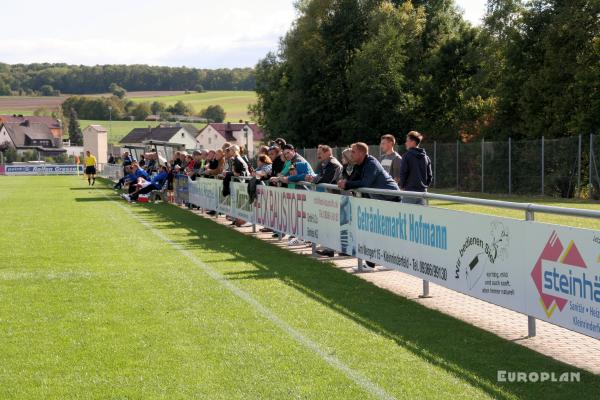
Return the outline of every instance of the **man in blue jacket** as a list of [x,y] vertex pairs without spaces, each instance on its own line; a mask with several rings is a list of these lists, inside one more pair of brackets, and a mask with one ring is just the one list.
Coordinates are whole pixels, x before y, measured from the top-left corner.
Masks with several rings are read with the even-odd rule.
[[161,190],[164,185],[166,181],[168,176],[168,172],[166,167],[162,166],[159,173],[152,179],[148,185],[138,189],[129,196],[131,201],[136,201],[141,194],[148,194],[155,190]]
[[129,194],[133,193],[136,189],[134,183],[136,183],[140,177],[147,181],[152,181],[149,175],[146,171],[139,167],[138,163],[134,162],[130,167],[131,171],[124,179],[129,182],[129,188],[128,192]]
[[[360,142],[352,145],[352,151],[351,156],[353,161],[360,171],[353,180],[342,180],[338,181],[338,187],[343,190],[348,190],[362,188],[387,189],[390,190],[400,190],[394,179],[387,173],[379,161],[375,158],[368,154],[368,145],[364,143]],[[375,199],[393,201],[398,201],[398,197],[371,194],[369,197]]]
[[[338,187],[343,190],[348,190],[362,188],[387,189],[390,190],[399,190],[397,183],[385,170],[378,160],[368,154],[368,145],[359,141],[351,146],[351,156],[352,160],[359,169],[359,173],[355,175],[355,178],[351,180],[342,180],[338,181]],[[398,201],[399,197],[381,195],[369,194],[370,198],[389,201]],[[366,265],[372,268],[375,268],[375,263],[366,260]]]

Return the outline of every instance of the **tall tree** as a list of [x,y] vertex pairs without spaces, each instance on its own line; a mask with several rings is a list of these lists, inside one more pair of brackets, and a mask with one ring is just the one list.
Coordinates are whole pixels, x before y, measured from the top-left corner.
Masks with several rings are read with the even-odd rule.
[[69,123],[68,127],[69,137],[71,145],[79,146],[83,146],[83,137],[79,122],[77,112],[71,107],[69,115]]

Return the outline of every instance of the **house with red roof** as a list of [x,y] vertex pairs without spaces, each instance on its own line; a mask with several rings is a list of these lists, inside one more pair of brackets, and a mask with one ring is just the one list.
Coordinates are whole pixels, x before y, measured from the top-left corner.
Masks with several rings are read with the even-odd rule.
[[51,117],[41,116],[27,116],[12,114],[14,115],[0,115],[0,123],[17,124],[21,125],[32,124],[39,124],[47,126],[51,133],[53,137],[62,140],[63,135],[63,131],[61,121]]
[[200,149],[219,149],[226,142],[237,145],[241,148],[247,147],[250,155],[255,155],[255,149],[264,141],[265,137],[263,130],[257,124],[248,122],[244,123],[231,123],[210,123],[199,132],[196,138]]

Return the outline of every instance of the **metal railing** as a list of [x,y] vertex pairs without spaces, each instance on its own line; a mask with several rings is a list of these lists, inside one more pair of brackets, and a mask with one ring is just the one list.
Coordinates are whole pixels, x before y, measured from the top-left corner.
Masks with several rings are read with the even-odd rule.
[[[456,203],[478,205],[488,207],[516,210],[525,212],[524,219],[527,221],[535,221],[535,213],[540,213],[600,219],[600,210],[592,210],[540,205],[531,203],[520,203],[486,199],[482,199],[432,193],[428,192],[414,192],[398,190],[391,190],[364,188],[347,190],[345,192],[351,192],[360,197],[364,194],[382,195],[392,197],[406,197],[423,199],[425,203],[425,207],[429,205],[429,200],[447,201]],[[329,192],[338,192],[342,190],[337,185],[331,184],[316,184],[309,182],[299,182],[313,190],[321,188]],[[528,336],[533,338],[536,334],[536,318],[528,315]],[[425,298],[430,298],[429,280],[422,280],[422,294],[418,297]],[[357,270],[364,273],[363,263],[363,259],[357,258]],[[313,255],[315,255],[317,243],[312,244]]]

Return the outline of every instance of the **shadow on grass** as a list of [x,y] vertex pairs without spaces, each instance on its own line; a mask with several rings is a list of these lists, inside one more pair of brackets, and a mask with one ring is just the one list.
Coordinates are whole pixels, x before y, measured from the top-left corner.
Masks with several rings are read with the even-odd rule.
[[75,198],[75,201],[78,202],[84,202],[82,203],[91,202],[105,202],[114,200],[108,197],[90,197],[88,198]]
[[[155,205],[144,205],[136,209],[140,217],[168,235],[173,240],[188,249],[199,249],[230,254],[237,260],[252,265],[252,270],[226,274],[229,280],[258,279],[277,279],[378,334],[388,338],[430,363],[446,370],[469,384],[480,388],[492,397],[504,399],[516,397],[525,399],[554,398],[597,398],[600,391],[600,377],[581,370],[581,383],[497,383],[498,370],[521,372],[553,372],[558,375],[579,370],[449,316],[393,294],[353,275],[305,256],[294,254],[286,250],[219,225],[212,221],[194,215],[182,209],[165,204]],[[169,234],[170,229],[185,229],[190,233],[186,236]],[[433,381],[430,389],[436,390]]]
[[74,191],[78,191],[97,190],[110,190],[104,186],[100,185],[99,186],[93,185],[95,186],[76,187],[73,187],[69,188],[70,190]]

